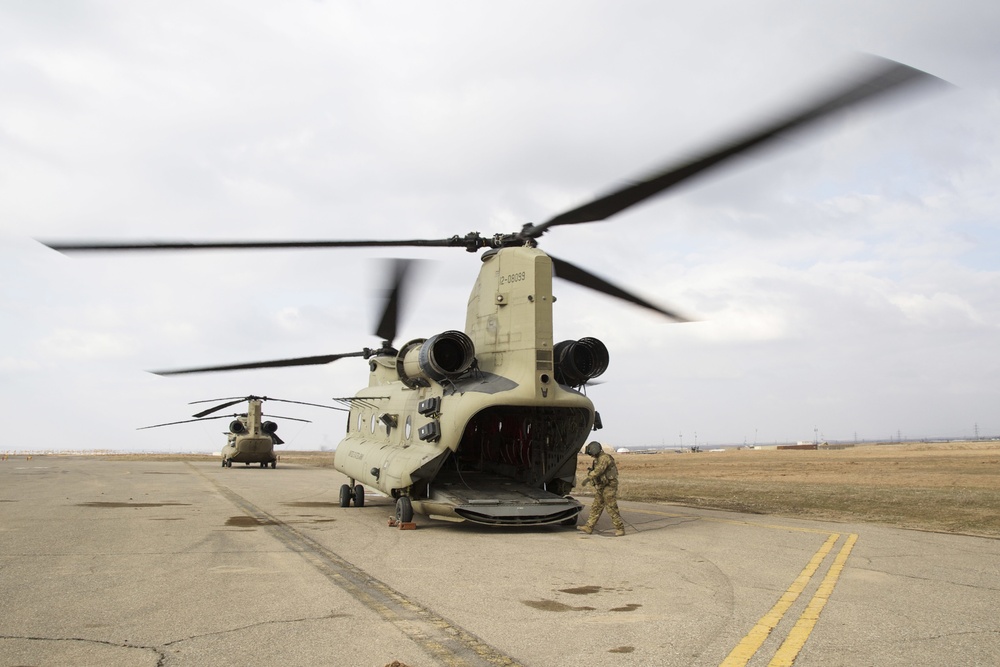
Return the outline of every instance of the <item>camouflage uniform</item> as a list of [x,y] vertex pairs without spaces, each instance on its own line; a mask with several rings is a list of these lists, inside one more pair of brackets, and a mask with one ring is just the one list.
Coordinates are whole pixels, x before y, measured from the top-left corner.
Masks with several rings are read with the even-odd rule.
[[588,481],[594,484],[595,494],[588,519],[585,525],[580,527],[583,532],[591,533],[602,513],[606,508],[618,536],[625,535],[625,527],[617,505],[618,477],[617,467],[613,457],[606,452],[602,451],[594,459],[594,463],[588,470],[585,485]]

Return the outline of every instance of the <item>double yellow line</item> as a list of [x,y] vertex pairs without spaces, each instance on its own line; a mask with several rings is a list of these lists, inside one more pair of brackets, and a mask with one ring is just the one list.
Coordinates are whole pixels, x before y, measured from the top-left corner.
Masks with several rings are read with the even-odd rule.
[[[840,537],[840,533],[832,533],[805,568],[772,608],[736,646],[719,667],[742,667],[748,663],[807,586]],[[813,597],[769,663],[769,667],[790,667],[808,639],[830,595],[858,538],[857,534],[850,534]]]
[[[809,584],[824,561],[834,548],[841,535],[820,530],[717,518],[698,517],[702,520],[775,529],[827,534],[828,538],[795,580],[774,605],[736,646],[719,667],[743,667],[747,665]],[[810,635],[842,572],[848,558],[858,538],[858,534],[849,534],[816,592],[770,661],[767,667],[791,667]],[[675,518],[690,515],[674,514],[638,509],[629,509],[634,512]]]

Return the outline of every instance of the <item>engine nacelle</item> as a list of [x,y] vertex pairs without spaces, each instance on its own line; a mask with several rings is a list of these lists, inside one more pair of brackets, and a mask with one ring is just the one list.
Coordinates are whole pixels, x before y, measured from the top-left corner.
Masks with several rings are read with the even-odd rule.
[[236,434],[241,434],[246,432],[246,428],[245,424],[241,421],[237,419],[232,421],[229,426],[230,432]]
[[278,427],[277,423],[270,421],[266,421],[262,423],[262,431],[267,434],[273,434],[277,431]]
[[474,343],[465,333],[453,330],[444,332],[427,339],[418,339],[411,341],[402,347],[396,359],[397,372],[401,381],[409,387],[428,386],[428,380],[438,381],[459,376],[470,368],[475,360]]
[[587,337],[576,341],[569,340],[558,343],[554,346],[555,378],[559,384],[573,387],[583,385],[589,380],[599,376],[605,372],[609,363],[609,354],[605,345],[596,338]]

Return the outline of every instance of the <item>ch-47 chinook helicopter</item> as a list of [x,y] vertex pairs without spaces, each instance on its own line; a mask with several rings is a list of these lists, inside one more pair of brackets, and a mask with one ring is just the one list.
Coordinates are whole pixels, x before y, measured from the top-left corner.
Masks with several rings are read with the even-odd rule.
[[[271,397],[250,395],[245,397],[210,399],[192,402],[191,405],[220,401],[227,401],[194,414],[192,419],[141,427],[136,430],[141,430],[179,424],[227,418],[231,415],[223,415],[212,417],[208,415],[245,401],[247,402],[247,412],[242,414],[232,414],[233,418],[226,433],[227,441],[221,452],[222,467],[232,467],[233,462],[243,463],[247,466],[255,462],[262,468],[277,466],[277,458],[273,446],[285,443],[277,434],[278,424],[273,421],[263,421],[262,403],[267,400],[332,409],[340,409],[333,406],[281,399]],[[272,415],[272,419],[283,419],[311,423],[309,420],[292,417]]]
[[591,430],[601,428],[600,416],[581,388],[608,367],[607,347],[593,337],[557,342],[553,339],[553,275],[682,321],[683,316],[647,301],[537,247],[539,237],[554,227],[601,221],[785,134],[842,110],[936,78],[899,63],[879,60],[877,64],[788,114],[711,148],[703,153],[538,224],[526,224],[518,231],[485,236],[475,232],[443,239],[210,242],[198,243],[152,242],[136,243],[46,242],[59,251],[108,251],[368,247],[458,247],[474,253],[483,248],[482,266],[469,298],[464,331],[450,330],[395,347],[396,313],[401,290],[406,283],[405,264],[401,264],[376,334],[384,340],[379,348],[328,355],[170,371],[162,374],[205,372],[329,363],[347,357],[365,357],[370,368],[369,385],[347,401],[350,408],[346,434],[336,449],[333,465],[351,481],[341,488],[340,505],[364,505],[364,485],[396,498],[396,520],[411,521],[414,511],[433,517],[496,525],[574,524],[582,505],[569,495],[575,484],[576,457]]

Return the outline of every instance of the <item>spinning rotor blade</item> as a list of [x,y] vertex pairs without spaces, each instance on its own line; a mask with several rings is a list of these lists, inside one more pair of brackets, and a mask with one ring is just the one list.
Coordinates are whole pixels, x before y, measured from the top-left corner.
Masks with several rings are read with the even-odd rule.
[[539,225],[528,225],[520,234],[525,237],[538,238],[549,228],[555,226],[604,220],[646,199],[658,194],[738,155],[765,144],[778,136],[829,116],[833,113],[917,83],[943,82],[936,77],[908,66],[890,60],[878,59],[871,71],[819,99],[801,110],[720,145],[699,156],[680,164],[667,167],[644,180],[626,186],[579,207],[558,215]]
[[[142,427],[139,427],[135,430],[141,430],[171,425],[211,420],[218,419],[229,418],[229,415],[223,415],[214,417],[190,419],[160,424]],[[234,418],[240,415],[233,415]]]
[[551,227],[603,220],[746,152],[764,145],[780,135],[803,127],[843,110],[919,83],[944,82],[936,77],[908,66],[886,59],[872,58],[873,65],[846,84],[838,87],[797,111],[742,134],[682,163],[668,166],[645,179],[625,186],[583,205],[557,215],[538,225],[527,224],[519,231],[511,234],[483,237],[477,232],[445,239],[378,240],[229,241],[199,242],[154,241],[144,242],[102,242],[42,241],[44,245],[61,252],[106,251],[274,249],[287,248],[384,247],[463,247],[472,252],[481,248],[523,244],[538,238]]
[[196,418],[201,418],[212,413],[217,411],[247,400],[248,399],[244,397],[224,403],[218,405],[193,415]]
[[393,264],[392,271],[392,283],[390,288],[385,291],[386,301],[382,316],[375,333],[381,339],[388,342],[390,347],[396,336],[400,304],[402,297],[402,291],[406,276],[413,261],[405,259],[396,259]]
[[[758,126],[685,161],[668,165],[640,181],[627,184],[588,203],[557,215],[540,224],[526,224],[516,232],[483,237],[478,231],[442,239],[378,240],[224,241],[194,243],[163,241],[137,242],[42,242],[49,247],[62,252],[93,251],[204,250],[381,247],[461,247],[471,252],[484,248],[536,245],[536,240],[552,227],[605,220],[633,206],[730,161],[734,158],[771,143],[779,136],[798,130],[850,108],[882,98],[919,84],[944,83],[941,79],[911,67],[886,59],[872,58],[870,66],[845,83],[834,86],[797,109]],[[560,277],[657,312],[678,321],[688,321],[684,317],[654,305],[564,261],[553,258],[554,269]],[[308,357],[275,361],[153,372],[159,375],[169,375],[289,366],[325,364],[347,356],[371,356],[366,352]],[[387,292],[387,303],[376,333],[391,343],[397,332],[398,310],[408,264],[401,262],[396,264],[393,287]]]
[[559,259],[549,254],[554,270],[554,276],[629,302],[662,314],[678,322],[690,322],[691,320],[675,312],[669,311],[653,304],[610,283],[564,260]]
[[287,403],[311,406],[337,410],[340,409],[335,406],[311,403],[292,400],[282,399],[276,398],[262,397],[262,400],[268,400]]
[[364,356],[365,351],[347,353],[295,358],[290,359],[229,365],[174,370],[150,371],[151,373],[162,376],[207,372],[215,372],[263,368],[327,364],[342,358]]
[[249,395],[244,397],[232,397],[212,399],[208,399],[190,402],[189,405],[219,401],[232,401],[221,405],[217,406],[201,414],[207,414],[242,401],[254,400],[283,402],[331,409],[339,409],[334,406],[298,401],[273,397]]
[[247,400],[254,397],[250,396],[251,397],[224,397],[212,399],[206,399],[195,401],[189,402],[189,406],[190,405],[220,401],[225,401],[234,400],[236,401]]
[[275,415],[266,415],[266,417],[273,419],[281,419],[297,421],[301,422],[312,423],[311,420]]
[[408,240],[324,240],[302,241],[234,241],[198,242],[156,241],[140,242],[83,242],[61,241],[39,241],[50,248],[62,252],[115,251],[195,250],[212,250],[306,248],[365,247],[464,247],[468,245],[465,238],[456,236],[448,239],[426,240],[422,239]]

